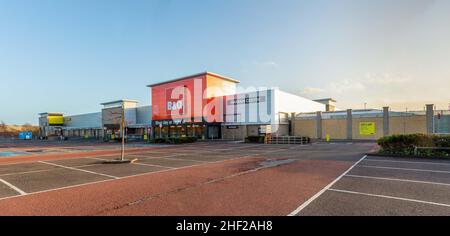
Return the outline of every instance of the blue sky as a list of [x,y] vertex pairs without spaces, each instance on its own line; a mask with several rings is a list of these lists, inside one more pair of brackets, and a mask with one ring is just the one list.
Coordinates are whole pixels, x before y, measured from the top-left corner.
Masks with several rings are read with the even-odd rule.
[[58,111],[70,114],[99,111],[101,102],[122,98],[137,99],[142,105],[150,103],[150,91],[145,85],[207,70],[232,77],[241,81],[241,86],[275,86],[287,91],[311,98],[334,97],[341,108],[361,108],[366,101],[371,108],[389,105],[395,109],[422,109],[425,103],[436,103],[440,109],[447,109],[450,102],[450,1],[396,0],[313,0],[309,1],[291,0],[163,0],[159,1],[113,0],[0,0],[0,119],[8,123],[37,123],[37,112]]

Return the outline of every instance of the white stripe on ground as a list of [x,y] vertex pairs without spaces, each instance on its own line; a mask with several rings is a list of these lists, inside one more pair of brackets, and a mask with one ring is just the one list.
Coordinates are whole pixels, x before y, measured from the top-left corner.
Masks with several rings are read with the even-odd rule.
[[364,165],[360,165],[357,167],[369,168],[386,169],[398,170],[413,171],[424,172],[441,173],[445,173],[450,174],[450,171],[441,171],[437,170],[421,169],[406,168],[392,167],[378,166]]
[[173,169],[173,167],[158,165],[154,164],[140,163],[135,162],[131,164],[146,166],[155,167],[156,167],[168,169]]
[[[0,174],[0,178],[6,176],[20,175],[25,174],[29,174],[45,172],[53,171],[54,170],[58,168],[52,168],[50,169],[45,169],[29,171],[19,172],[8,173],[4,174]],[[87,164],[89,165],[85,165],[73,166],[73,168],[80,168],[84,167],[97,166],[102,164]]]
[[309,199],[306,201],[296,209],[289,214],[288,216],[293,216],[297,215],[305,208],[321,195],[338,181],[349,172],[357,165],[367,157],[367,155],[365,155],[355,163],[352,166],[339,176],[317,193]]
[[48,162],[43,161],[39,161],[39,163],[42,163],[59,167],[71,170],[79,171],[89,173],[98,175],[115,179],[119,179],[119,177],[114,176],[100,173],[86,170],[72,167],[65,166]]
[[27,193],[22,190],[21,189],[6,181],[0,178],[0,182],[4,183],[6,185],[10,188],[17,192],[21,195],[26,195]]
[[336,189],[331,189],[331,188],[327,190],[331,191],[345,193],[359,195],[376,197],[383,198],[399,200],[413,202],[439,206],[450,207],[450,205],[448,204],[441,203],[435,202],[425,201],[414,199],[405,198],[390,196],[386,195],[382,195],[366,193],[351,191]]
[[450,186],[450,184],[448,183],[433,182],[427,181],[422,181],[406,179],[389,178],[381,177],[365,176],[357,175],[347,175],[344,177],[362,178],[372,179],[381,180],[393,181],[406,182],[416,183],[429,184],[435,185]]
[[[156,171],[149,172],[138,174],[121,177],[117,178],[120,179],[126,179],[143,176],[147,175],[151,175],[161,173],[183,169],[186,169],[194,167],[198,167],[207,165],[211,164],[220,163],[236,160],[244,158],[252,158],[255,156],[251,155],[247,155],[247,156],[238,157],[230,159],[213,162],[201,163],[189,166],[179,167],[175,168]],[[68,189],[85,186],[90,185],[115,181],[117,179],[108,179],[104,180],[96,181],[86,183],[68,186],[51,189],[44,190],[30,193],[27,193],[28,196],[43,193],[61,190]],[[0,198],[0,201],[3,200],[11,199],[20,197],[22,195],[18,195],[16,196],[12,196]],[[87,157],[81,157],[84,158],[89,158]],[[94,159],[98,159],[100,158],[96,158]],[[249,172],[251,171],[247,171],[247,173]],[[92,157],[88,157],[91,158],[92,160]],[[237,175],[239,174],[234,174]]]
[[[110,182],[114,181],[118,179],[126,179],[143,176],[172,171],[176,171],[177,170],[203,166],[211,164],[222,163],[224,162],[247,158],[254,158],[259,155],[270,153],[276,151],[272,151],[264,153],[254,155],[254,154],[242,156],[234,158],[212,162],[206,162],[193,165],[189,166],[179,167],[170,169],[166,169],[157,171],[153,171],[139,174],[132,175],[121,177],[117,177],[113,179],[109,179],[96,181],[68,186],[50,189],[29,193],[26,194],[27,196],[32,195],[49,192],[67,189],[102,183]],[[17,196],[12,196],[0,198],[0,201],[10,199],[21,197],[21,195],[15,195]],[[80,159],[87,158],[92,159],[103,160],[103,159],[91,157],[81,157],[75,159]],[[251,170],[245,172],[247,173],[251,172]],[[239,176],[239,173],[234,175]],[[31,163],[36,163],[35,161]]]
[[386,162],[399,163],[403,163],[420,164],[438,165],[449,165],[450,167],[450,163],[446,163],[432,162],[428,162],[422,161],[424,162],[418,161],[400,161],[390,160],[372,159],[365,159],[365,161],[380,162]]

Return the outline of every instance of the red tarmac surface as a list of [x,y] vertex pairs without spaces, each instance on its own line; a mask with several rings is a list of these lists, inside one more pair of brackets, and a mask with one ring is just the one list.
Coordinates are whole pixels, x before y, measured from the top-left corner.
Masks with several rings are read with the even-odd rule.
[[[6,198],[0,201],[0,215],[287,215],[354,164],[374,144],[355,144],[351,145],[337,144],[349,153],[340,157],[333,153],[335,148],[331,148],[325,145],[307,146],[302,155],[301,147],[295,149],[285,157],[272,157],[269,151],[240,158],[157,172],[143,174],[138,176],[107,180],[100,182]],[[11,157],[0,160],[0,164],[72,158],[117,153],[113,150],[100,150],[92,152],[41,155],[28,157]],[[293,162],[277,166],[264,168],[259,164],[269,158],[293,159]],[[179,148],[161,148],[157,150],[169,153]],[[205,146],[209,148],[214,146],[201,144],[197,147],[201,151]],[[145,149],[140,148],[131,152],[141,152]],[[259,149],[249,145],[249,149]],[[275,151],[273,145],[270,152]]]

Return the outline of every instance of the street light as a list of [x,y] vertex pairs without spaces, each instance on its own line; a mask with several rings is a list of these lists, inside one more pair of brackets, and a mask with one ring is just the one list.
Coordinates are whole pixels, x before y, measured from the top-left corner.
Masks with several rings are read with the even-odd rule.
[[125,107],[123,101],[122,104],[122,113],[121,126],[122,142],[121,157],[121,161],[125,161]]
[[137,161],[137,158],[131,159],[125,159],[125,107],[124,102],[122,102],[121,111],[121,119],[120,126],[122,139],[121,148],[121,155],[120,159],[118,159],[106,161],[103,163],[110,164],[131,163]]

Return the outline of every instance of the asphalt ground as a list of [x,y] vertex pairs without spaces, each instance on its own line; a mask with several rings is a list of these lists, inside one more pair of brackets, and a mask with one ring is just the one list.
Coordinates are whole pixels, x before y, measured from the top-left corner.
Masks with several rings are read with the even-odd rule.
[[450,161],[444,160],[382,157],[369,156],[364,158],[346,173],[339,178],[331,185],[326,187],[298,209],[295,213],[299,215],[304,215],[371,216],[419,216],[450,215]]
[[[104,161],[118,158],[117,150],[99,151],[104,148],[97,147],[95,151],[79,153],[63,153],[56,155],[36,155],[29,159],[22,157],[0,159],[0,215],[288,215],[348,169],[368,151],[374,148],[374,143],[318,143],[310,145],[283,145],[243,144],[220,142],[206,142],[182,145],[150,146],[127,152],[127,158],[137,158],[137,162],[130,164],[103,164]],[[367,167],[358,166],[354,171]],[[366,180],[358,177],[358,182]],[[309,212],[309,208],[302,212]]]

